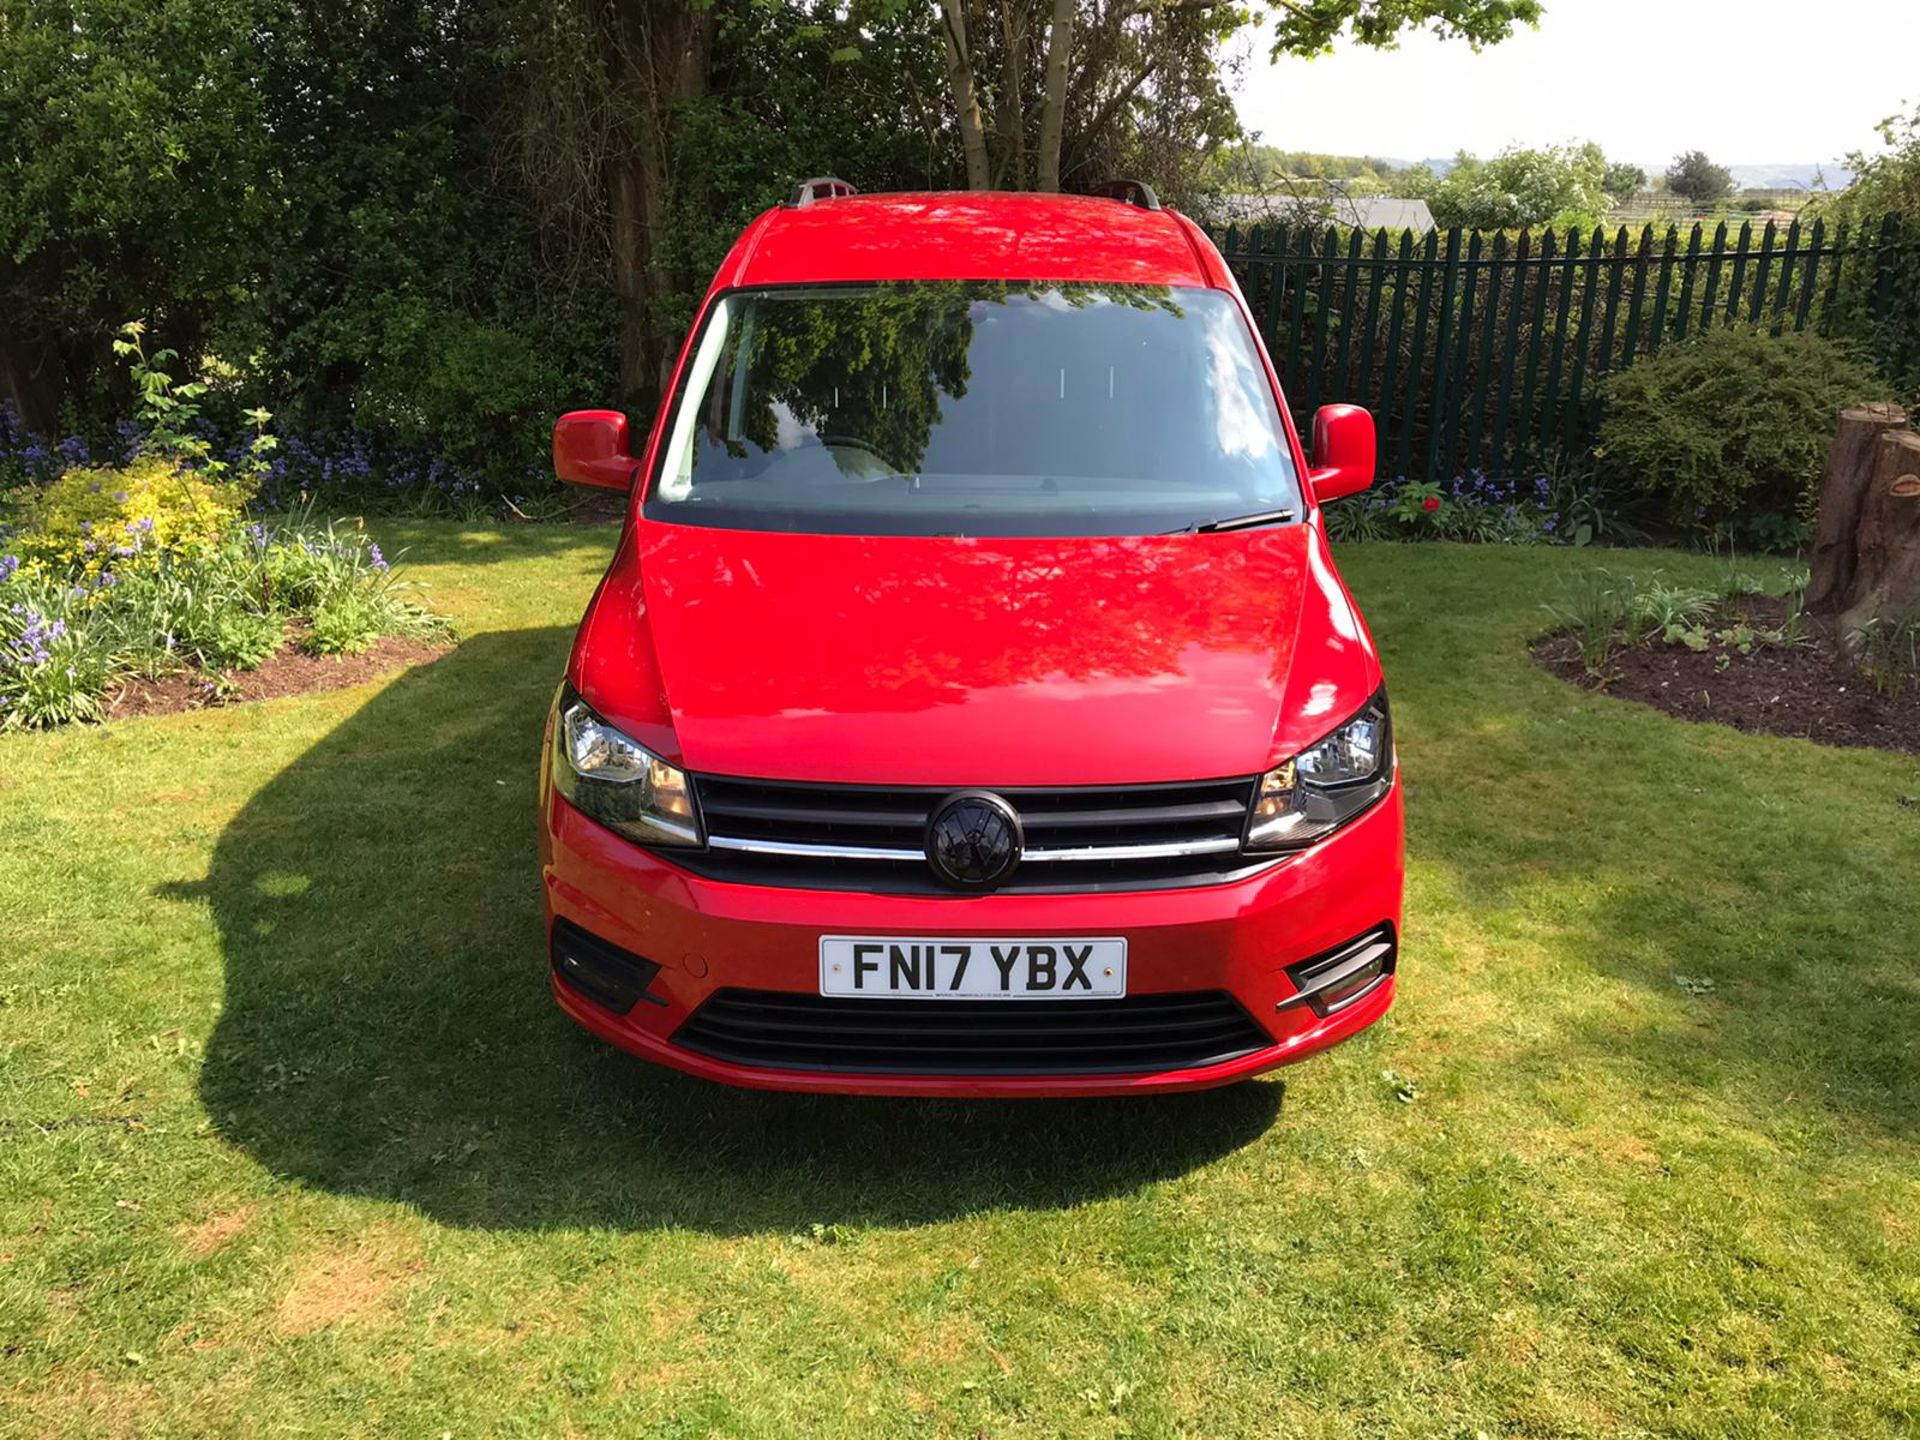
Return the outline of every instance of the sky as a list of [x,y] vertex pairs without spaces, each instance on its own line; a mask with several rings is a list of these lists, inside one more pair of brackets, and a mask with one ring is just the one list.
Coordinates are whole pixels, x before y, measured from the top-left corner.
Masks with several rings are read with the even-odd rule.
[[1850,150],[1878,148],[1875,124],[1920,102],[1920,0],[1545,0],[1541,24],[1476,55],[1466,43],[1409,35],[1398,51],[1380,52],[1346,42],[1325,58],[1268,62],[1261,44],[1235,97],[1244,126],[1284,149],[1413,159],[1591,138],[1613,158],[1648,164],[1697,147],[1722,163],[1830,162]]

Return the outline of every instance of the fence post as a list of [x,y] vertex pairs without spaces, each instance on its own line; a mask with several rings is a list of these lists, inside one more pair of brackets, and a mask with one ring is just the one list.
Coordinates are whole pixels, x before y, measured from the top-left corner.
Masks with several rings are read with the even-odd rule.
[[1717,314],[1716,303],[1720,270],[1724,254],[1727,235],[1727,224],[1723,221],[1716,227],[1708,269],[1706,287],[1700,317],[1699,327],[1702,334],[1712,327],[1712,318]]
[[1654,231],[1650,222],[1643,230],[1636,256],[1633,288],[1621,358],[1621,369],[1631,368],[1638,345]]
[[1777,336],[1783,333],[1795,275],[1795,263],[1799,255],[1800,223],[1796,217],[1789,225],[1781,263],[1780,278],[1772,309],[1771,334]]
[[1799,303],[1795,318],[1795,331],[1804,331],[1808,325],[1813,298],[1817,289],[1822,247],[1824,236],[1824,220],[1817,217],[1811,234],[1806,263],[1806,271],[1801,286]]
[[[1290,279],[1293,289],[1286,350],[1290,363],[1299,364],[1301,355],[1300,344],[1312,257],[1312,226],[1303,224],[1296,242],[1294,262],[1290,269]],[[1290,387],[1289,396],[1295,393]]]
[[1848,224],[1843,218],[1837,226],[1832,254],[1832,266],[1829,274],[1827,292],[1823,303],[1820,321],[1821,333],[1829,333],[1833,313],[1839,301],[1845,265],[1848,255],[1846,243],[1848,236]]
[[[1449,381],[1449,358],[1454,326],[1454,305],[1458,288],[1461,230],[1455,227],[1449,233],[1442,277],[1440,306],[1434,356],[1434,377],[1428,422],[1427,449],[1423,479],[1433,481],[1440,461],[1439,450],[1443,429],[1443,409]],[[1475,232],[1474,245],[1477,251],[1479,234]]]
[[1568,324],[1581,240],[1580,230],[1570,227],[1560,271],[1560,283],[1555,308],[1554,338],[1542,400],[1538,440],[1543,449],[1551,444],[1559,411],[1559,389],[1565,353],[1569,339]]
[[1877,270],[1870,317],[1876,325],[1883,323],[1891,316],[1896,265],[1896,248],[1899,232],[1899,216],[1890,212],[1882,220],[1876,258]]
[[1322,400],[1322,383],[1327,367],[1327,349],[1330,315],[1333,303],[1333,279],[1338,258],[1338,243],[1336,230],[1330,225],[1325,231],[1321,249],[1318,292],[1316,299],[1313,339],[1308,368],[1306,411],[1310,417]]
[[1577,437],[1583,413],[1584,384],[1591,352],[1594,310],[1597,306],[1601,260],[1607,245],[1604,229],[1596,226],[1588,256],[1578,329],[1574,338],[1573,365],[1562,431],[1562,443],[1570,443]]
[[[1381,388],[1381,408],[1388,413],[1395,427],[1393,440],[1401,441],[1408,424],[1405,406],[1395,389],[1395,381],[1399,366],[1399,348],[1404,329],[1413,260],[1412,233],[1403,229],[1396,259],[1391,301],[1392,310],[1387,341],[1387,350]],[[1390,447],[1383,442],[1379,451],[1383,458]]]
[[1356,227],[1351,234],[1344,266],[1344,281],[1342,289],[1340,319],[1335,338],[1339,359],[1334,381],[1326,394],[1329,400],[1344,401],[1349,397],[1348,382],[1352,367],[1354,338],[1352,331],[1357,286],[1360,278],[1364,232]]
[[1361,403],[1373,405],[1372,384],[1380,301],[1384,285],[1388,250],[1387,231],[1382,227],[1374,236],[1366,302],[1362,324],[1362,345],[1358,373],[1354,387]]
[[1530,437],[1539,433],[1535,426],[1537,385],[1541,356],[1545,345],[1547,304],[1552,282],[1558,237],[1556,231],[1549,228],[1543,231],[1537,271],[1531,321],[1532,340],[1528,347],[1520,406],[1516,418],[1515,451],[1527,450]]
[[[1496,466],[1504,465],[1507,454],[1506,440],[1515,371],[1520,349],[1521,317],[1525,302],[1531,247],[1530,230],[1523,228],[1518,236],[1513,263],[1514,278],[1509,298],[1506,337],[1491,445],[1491,462]],[[1536,329],[1528,351],[1536,350],[1540,339]]]
[[1601,346],[1594,369],[1597,389],[1597,380],[1612,369],[1612,357],[1618,330],[1619,306],[1624,283],[1630,237],[1626,226],[1621,225],[1607,259],[1608,277],[1607,307]]
[[1426,341],[1433,276],[1438,253],[1439,231],[1429,231],[1424,242],[1418,297],[1415,312],[1415,326],[1406,380],[1402,391],[1404,416],[1399,448],[1398,474],[1404,478],[1410,474],[1411,446],[1426,351]]
[[1472,374],[1473,409],[1467,426],[1469,471],[1478,470],[1487,448],[1488,437],[1485,431],[1486,408],[1493,382],[1494,339],[1497,331],[1507,242],[1504,232],[1496,233],[1487,267],[1487,286],[1483,309],[1480,353]]

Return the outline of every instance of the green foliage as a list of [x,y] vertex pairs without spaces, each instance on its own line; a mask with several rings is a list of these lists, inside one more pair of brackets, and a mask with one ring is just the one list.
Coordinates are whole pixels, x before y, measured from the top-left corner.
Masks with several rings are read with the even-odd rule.
[[1861,669],[1880,693],[1892,699],[1899,699],[1911,688],[1920,684],[1920,615],[1893,621],[1871,619],[1855,637],[1855,656]]
[[1654,580],[1638,586],[1633,591],[1628,609],[1629,620],[1642,629],[1664,633],[1677,626],[1689,626],[1699,623],[1712,609],[1717,598],[1711,590]]
[[320,654],[362,650],[385,634],[440,634],[445,625],[418,603],[408,583],[394,574],[379,549],[360,532],[295,522],[275,527],[235,521],[210,540],[142,551],[107,570],[0,559],[0,728],[44,726],[97,717],[105,695],[122,676],[202,673],[218,684],[221,672],[257,668],[281,648],[291,628],[306,632],[306,647]]
[[20,569],[12,557],[0,558],[0,731],[50,725],[95,718],[118,666],[110,630],[90,623],[96,613],[93,588],[37,568]]
[[124,323],[112,345],[114,353],[126,361],[135,394],[135,422],[141,434],[138,451],[142,455],[164,457],[212,482],[235,479],[249,492],[264,472],[277,440],[266,429],[271,413],[258,407],[243,412],[255,434],[235,476],[227,462],[214,455],[212,446],[197,426],[201,416],[201,401],[210,389],[205,381],[175,381],[168,368],[180,359],[176,351],[162,348],[149,356],[145,344],[146,323],[138,320]]
[[1725,525],[1746,531],[1767,518],[1806,516],[1837,414],[1845,405],[1886,396],[1887,385],[1847,347],[1807,332],[1773,336],[1749,328],[1712,331],[1649,356],[1604,381],[1600,452],[1606,472],[1616,485],[1644,493],[1675,526],[1695,531]]
[[93,575],[144,555],[176,552],[209,542],[235,523],[243,511],[245,492],[235,484],[216,482],[168,457],[148,453],[121,467],[73,468],[26,498],[15,548],[23,559]]
[[1641,167],[1624,162],[1614,162],[1606,165],[1602,180],[1602,187],[1608,196],[1617,203],[1630,198],[1646,185],[1647,175]]
[[[1856,179],[1846,190],[1815,202],[1830,224],[1843,222],[1858,232],[1878,236],[1886,216],[1899,216],[1901,243],[1882,253],[1867,252],[1856,260],[1855,282],[1830,324],[1868,347],[1882,370],[1909,391],[1920,388],[1920,244],[1915,243],[1920,236],[1920,108],[1912,114],[1891,116],[1879,125],[1880,148],[1854,152],[1845,158]],[[1874,315],[1862,300],[1884,287],[1886,314]]]
[[1609,167],[1599,146],[1590,142],[1537,149],[1509,148],[1485,162],[1463,151],[1448,174],[1434,185],[1428,198],[1435,220],[1443,227],[1498,229],[1545,225],[1588,228],[1606,214],[1610,201],[1605,183]]
[[1633,590],[1633,578],[1618,576],[1604,568],[1577,571],[1567,582],[1560,598],[1543,606],[1549,616],[1574,635],[1582,662],[1590,674],[1601,674],[1615,647],[1617,633],[1627,618]]
[[1694,150],[1678,155],[1665,173],[1666,186],[1674,193],[1700,206],[1708,206],[1731,195],[1733,188],[1733,178],[1730,170],[1714,163],[1702,151]]
[[1518,24],[1536,25],[1545,10],[1538,0],[1317,0],[1310,4],[1288,4],[1273,12],[1273,54],[1313,55],[1330,52],[1336,39],[1346,32],[1359,44],[1380,47],[1392,46],[1406,28],[1426,29],[1444,38],[1461,38],[1477,46],[1504,40]]
[[129,313],[157,315],[166,333],[199,334],[203,317],[231,306],[255,270],[274,223],[279,190],[260,79],[271,49],[260,40],[287,18],[277,0],[0,0],[0,214],[0,375],[16,363],[28,419],[48,427],[61,403],[111,404],[106,339]]

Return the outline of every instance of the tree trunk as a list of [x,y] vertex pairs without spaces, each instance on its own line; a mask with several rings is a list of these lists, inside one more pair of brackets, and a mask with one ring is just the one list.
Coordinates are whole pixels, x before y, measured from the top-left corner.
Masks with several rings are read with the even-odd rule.
[[50,435],[58,425],[60,406],[66,390],[66,370],[55,347],[41,337],[13,326],[0,324],[0,403],[10,403],[28,431]]
[[1840,623],[1840,634],[1849,645],[1857,647],[1861,635],[1874,623],[1889,625],[1920,619],[1920,435],[1910,431],[1890,431],[1880,437],[1860,506],[1854,579]]
[[948,72],[965,158],[969,189],[985,191],[991,188],[991,176],[982,118],[975,89],[974,69],[967,36],[964,0],[941,0],[942,29],[948,57]]
[[1032,14],[1026,0],[1004,0],[1002,30],[1003,53],[1002,77],[994,127],[1000,151],[993,188],[1024,190],[1029,185],[1024,78],[1028,60],[1028,42]]
[[1046,84],[1037,161],[1037,188],[1044,192],[1058,192],[1061,181],[1061,153],[1075,13],[1075,0],[1055,0],[1046,59]]
[[1846,409],[1840,415],[1820,484],[1816,535],[1804,603],[1809,614],[1831,614],[1843,609],[1854,580],[1856,541],[1863,501],[1882,435],[1905,428],[1908,417],[1902,409],[1884,403]]
[[615,287],[620,316],[621,383],[628,396],[650,399],[664,394],[673,358],[674,345],[657,322],[657,303],[676,288],[676,277],[665,273],[657,254],[669,185],[675,107],[706,92],[713,22],[711,12],[681,0],[617,0],[600,11],[609,28],[608,51],[624,132],[609,159],[607,178]]

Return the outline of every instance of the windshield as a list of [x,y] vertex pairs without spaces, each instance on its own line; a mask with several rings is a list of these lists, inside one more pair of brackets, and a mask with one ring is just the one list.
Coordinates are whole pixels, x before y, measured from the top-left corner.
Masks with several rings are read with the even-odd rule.
[[1241,313],[1224,292],[1185,288],[949,281],[770,289],[729,293],[713,306],[684,378],[644,512],[651,519],[731,528],[855,534],[1112,535],[1161,532],[1229,516],[1300,508],[1300,496],[1275,399]]

